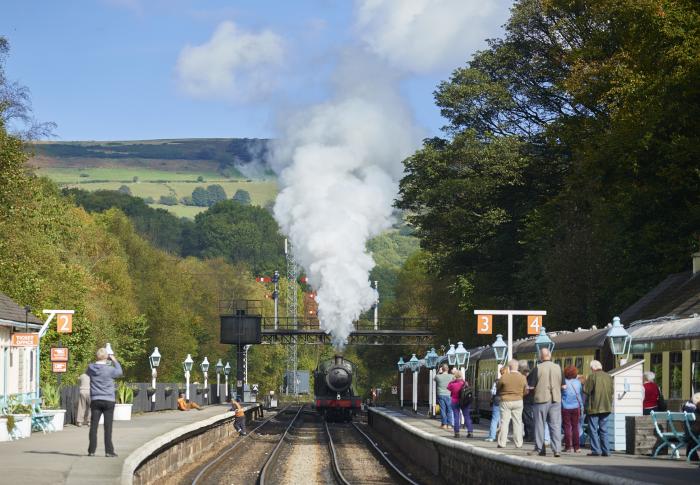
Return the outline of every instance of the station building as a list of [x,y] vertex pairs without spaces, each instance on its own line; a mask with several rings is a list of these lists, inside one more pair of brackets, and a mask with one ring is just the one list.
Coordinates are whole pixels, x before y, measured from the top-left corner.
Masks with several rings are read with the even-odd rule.
[[42,321],[30,312],[28,308],[23,308],[5,294],[0,293],[0,405],[11,395],[24,395],[34,392],[36,383],[36,357],[37,347],[32,345],[34,341],[38,341],[38,333],[42,325]]

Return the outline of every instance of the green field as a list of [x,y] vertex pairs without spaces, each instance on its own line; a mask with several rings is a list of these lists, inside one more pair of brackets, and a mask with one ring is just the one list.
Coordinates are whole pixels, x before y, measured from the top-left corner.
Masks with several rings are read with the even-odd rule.
[[[264,206],[275,199],[278,190],[276,180],[272,178],[260,179],[225,179],[219,174],[208,172],[178,172],[150,169],[100,168],[95,167],[82,169],[68,168],[48,168],[36,169],[37,174],[49,177],[63,187],[78,188],[89,191],[106,190],[117,190],[123,185],[127,186],[134,196],[144,198],[151,197],[157,202],[161,196],[173,195],[179,199],[191,195],[194,188],[201,187],[205,188],[209,185],[217,184],[222,186],[228,198],[232,197],[239,188],[249,192],[253,205]],[[155,203],[150,205],[155,208],[163,208],[180,217],[192,217],[206,208],[181,205],[169,206]],[[80,173],[87,173],[91,177],[81,177]],[[196,181],[199,176],[204,177],[204,182]],[[138,176],[138,182],[133,182],[133,176]]]
[[205,181],[212,179],[222,179],[221,175],[214,172],[183,171],[181,172],[143,168],[117,168],[90,167],[86,168],[36,168],[36,173],[41,176],[46,176],[58,183],[91,183],[95,181],[128,182],[132,182],[135,175],[140,182],[169,181],[196,181],[199,176],[203,177]]

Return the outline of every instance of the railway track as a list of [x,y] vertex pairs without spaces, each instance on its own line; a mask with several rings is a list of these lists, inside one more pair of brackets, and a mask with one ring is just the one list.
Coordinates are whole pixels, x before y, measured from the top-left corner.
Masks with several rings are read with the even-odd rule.
[[233,445],[220,452],[217,457],[200,467],[191,481],[192,485],[237,484],[282,485],[300,483],[338,485],[373,483],[377,484],[418,483],[391,461],[357,423],[326,423],[318,413],[303,406],[291,406],[284,408],[274,416],[267,419],[249,432],[248,436],[237,440]]

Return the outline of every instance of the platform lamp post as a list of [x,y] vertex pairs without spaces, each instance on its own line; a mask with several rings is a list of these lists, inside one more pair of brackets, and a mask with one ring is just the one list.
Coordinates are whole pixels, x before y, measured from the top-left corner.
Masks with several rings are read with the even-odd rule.
[[466,371],[468,367],[469,360],[470,354],[464,347],[461,341],[457,343],[457,347],[455,350],[456,364],[460,369],[463,373],[466,381]]
[[[629,355],[632,339],[628,332],[624,328],[621,324],[620,318],[616,316],[613,320],[612,326],[608,332],[607,335],[610,341],[611,352],[616,356]],[[620,358],[620,365],[624,365],[627,359]]]
[[448,365],[453,368],[456,364],[456,354],[455,345],[453,344],[449,344],[449,349],[445,354],[448,360]]
[[497,362],[503,362],[506,360],[508,347],[504,341],[501,334],[498,334],[496,340],[492,346],[494,352],[495,358]]
[[401,356],[397,364],[398,370],[400,374],[400,407],[403,408],[404,406],[404,372],[406,369],[406,364],[403,359]]
[[223,370],[224,366],[221,360],[222,359],[219,359],[215,366],[217,377],[217,402],[219,403],[221,402],[220,395],[220,377]]
[[540,327],[540,333],[535,340],[535,344],[537,355],[538,362],[540,358],[540,354],[542,349],[548,349],[552,354],[555,344],[551,339],[546,333],[545,327]]
[[435,370],[437,363],[439,357],[434,348],[431,348],[427,353],[424,359],[425,365],[429,372],[429,380],[428,384],[429,396],[429,416],[435,416],[435,405],[436,397],[434,377],[435,377]]
[[157,369],[160,363],[161,358],[161,354],[159,352],[158,347],[155,347],[152,353],[149,357],[149,362],[151,370],[152,378],[152,388],[154,392],[151,397],[152,408],[155,408],[156,397],[157,379]]
[[277,330],[279,323],[278,310],[279,288],[278,283],[279,285],[279,271],[275,270],[271,279],[274,285],[274,289],[272,294],[274,302],[274,329]]
[[210,364],[206,355],[200,365],[204,378],[204,399],[207,404],[209,404],[208,393],[209,389],[208,388],[208,371]]
[[417,414],[418,400],[417,395],[418,391],[417,382],[418,373],[420,366],[420,362],[414,353],[409,361],[407,365],[412,372],[413,376],[412,387],[412,399],[413,409]]
[[183,362],[183,368],[185,376],[186,384],[185,394],[185,398],[189,403],[190,397],[190,374],[194,362],[189,353],[186,358]]
[[224,367],[225,381],[226,396],[225,399],[227,403],[229,399],[229,392],[228,377],[231,371],[231,367],[230,365],[228,361]]

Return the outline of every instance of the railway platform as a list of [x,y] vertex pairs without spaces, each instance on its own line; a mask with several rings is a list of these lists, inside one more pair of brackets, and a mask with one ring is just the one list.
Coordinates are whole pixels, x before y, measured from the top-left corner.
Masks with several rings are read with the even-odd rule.
[[200,427],[232,417],[229,405],[209,405],[201,411],[192,410],[185,412],[175,410],[136,415],[129,421],[114,421],[113,440],[118,458],[105,458],[104,453],[102,427],[98,431],[98,446],[96,456],[87,457],[88,435],[89,428],[68,426],[61,432],[43,434],[34,433],[30,438],[0,443],[0,483],[43,485],[56,484],[83,484],[100,485],[130,483],[130,477],[123,477],[124,470],[133,475],[133,469],[154,452],[186,433]]
[[700,469],[697,462],[689,464],[684,459],[654,458],[615,452],[609,457],[586,457],[587,450],[580,454],[564,453],[557,459],[550,454],[545,457],[527,455],[534,445],[526,442],[521,450],[517,450],[510,440],[506,449],[497,449],[497,443],[484,441],[488,434],[489,421],[485,418],[475,427],[474,438],[466,438],[466,432],[459,438],[454,438],[452,431],[439,429],[440,421],[405,409],[384,407],[370,408],[370,426],[391,439],[402,451],[424,462],[420,464],[452,484],[455,476],[469,476],[483,483],[494,483],[505,480],[509,483],[534,483],[537,478],[543,483],[605,483],[618,485],[640,483],[679,484],[698,483],[700,479]]

